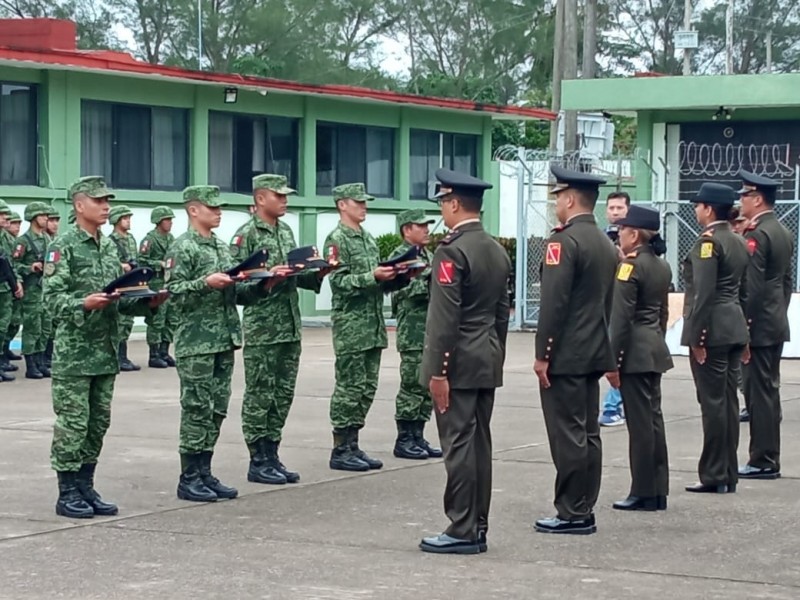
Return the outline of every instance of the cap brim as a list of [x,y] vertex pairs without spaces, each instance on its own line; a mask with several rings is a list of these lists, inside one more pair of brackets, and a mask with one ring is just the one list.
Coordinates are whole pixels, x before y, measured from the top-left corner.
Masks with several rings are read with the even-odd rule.
[[549,193],[551,194],[555,194],[568,189],[570,188],[570,185],[565,183],[557,183],[550,189]]
[[101,188],[91,193],[86,193],[87,196],[95,199],[110,198],[115,198],[115,194],[112,193],[110,189],[105,188]]
[[276,193],[284,195],[289,195],[296,194],[297,190],[294,189],[289,187],[282,187],[273,191],[277,192]]
[[121,297],[130,298],[149,298],[153,297],[158,296],[159,292],[152,290],[148,288],[143,288],[145,289],[119,292]]

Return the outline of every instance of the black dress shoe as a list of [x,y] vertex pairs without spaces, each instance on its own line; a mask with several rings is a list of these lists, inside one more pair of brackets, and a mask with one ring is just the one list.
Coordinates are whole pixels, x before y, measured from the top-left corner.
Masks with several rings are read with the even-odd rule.
[[479,552],[483,553],[487,552],[488,548],[487,539],[487,530],[478,530],[478,540]]
[[446,534],[441,534],[437,536],[423,538],[419,545],[420,548],[423,552],[445,554],[477,554],[481,552],[480,546],[478,540],[466,540],[455,538]]
[[657,505],[657,510],[666,510],[667,508],[667,496],[658,496],[656,497]]
[[753,479],[772,480],[780,478],[781,474],[778,469],[770,468],[760,468],[748,464],[743,467],[739,468],[738,473],[739,477],[745,479]]
[[537,520],[534,527],[536,531],[544,533],[561,534],[586,535],[592,534],[596,532],[596,526],[591,516],[585,519],[569,521],[561,518],[557,517],[547,518]]
[[629,496],[624,500],[612,503],[613,508],[618,510],[637,511],[656,511],[658,507],[658,502],[656,497],[647,497]]
[[[689,486],[686,486],[685,489],[687,492],[700,493],[712,493],[723,494],[729,492],[728,485],[724,484],[718,485],[707,485],[700,483]],[[733,486],[733,491],[735,491],[735,483]]]
[[739,417],[739,421],[742,422],[749,422],[750,420],[750,415],[749,411],[745,408],[743,408],[740,412]]

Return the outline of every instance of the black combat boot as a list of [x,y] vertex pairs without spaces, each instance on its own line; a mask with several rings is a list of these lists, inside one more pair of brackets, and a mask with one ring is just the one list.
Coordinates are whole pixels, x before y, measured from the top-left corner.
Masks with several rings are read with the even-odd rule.
[[165,362],[168,367],[175,367],[176,365],[174,358],[170,356],[169,351],[170,342],[162,342],[159,347],[160,355],[161,359]]
[[112,503],[103,501],[100,495],[94,488],[94,474],[96,467],[96,463],[91,464],[83,464],[76,477],[76,486],[81,496],[92,509],[95,515],[106,516],[118,515],[118,506]]
[[393,452],[394,456],[398,458],[417,460],[423,460],[429,457],[428,452],[417,444],[414,435],[414,429],[415,423],[410,421],[396,421],[398,433]]
[[181,454],[181,473],[177,490],[177,497],[180,499],[193,502],[215,502],[218,498],[217,494],[205,485],[200,474],[200,466],[202,459],[201,453],[195,454]]
[[44,375],[39,369],[39,367],[37,359],[37,355],[29,354],[24,356],[26,365],[26,369],[25,378],[30,379],[43,379]]
[[3,353],[6,359],[10,361],[18,361],[22,360],[22,356],[13,352],[10,348],[10,344],[11,340],[10,340],[5,343],[3,350]]
[[442,449],[431,446],[429,442],[424,437],[423,433],[426,422],[422,420],[413,421],[413,433],[415,442],[417,446],[425,450],[430,458],[441,458],[443,455]]
[[8,346],[8,342],[6,342],[5,346],[4,344],[5,351],[0,352],[0,375],[4,372],[14,372],[18,370],[18,367],[10,362]]
[[41,352],[34,355],[39,371],[43,376],[45,378],[51,378],[51,372],[49,368],[45,364],[45,352]]
[[249,465],[247,478],[249,482],[277,485],[282,485],[287,483],[287,478],[268,458],[267,446],[268,442],[264,437],[248,445],[251,457]]
[[200,477],[207,488],[214,492],[219,499],[235,499],[238,495],[238,490],[232,487],[227,486],[220,482],[211,472],[211,463],[213,456],[213,452],[206,451],[200,454],[201,458],[199,466]]
[[353,471],[361,472],[368,471],[370,467],[366,462],[355,456],[351,447],[350,433],[350,429],[334,429],[333,434],[334,445],[329,463],[329,467],[334,470]]
[[353,455],[364,462],[373,470],[381,469],[383,465],[382,461],[369,457],[359,446],[359,427],[351,427],[349,430],[350,445]]
[[119,343],[118,352],[119,365],[121,371],[126,372],[139,371],[141,367],[137,365],[130,361],[127,355],[127,341],[123,341]]
[[300,475],[296,472],[288,470],[284,464],[280,460],[278,453],[280,442],[275,442],[267,440],[266,443],[266,453],[268,463],[278,471],[284,475],[287,483],[296,483],[300,481]]
[[54,341],[55,340],[51,339],[47,341],[45,350],[43,354],[43,361],[44,366],[48,369],[52,369],[52,361]]
[[5,369],[3,364],[0,361],[0,382],[10,382],[15,380],[14,376],[10,374],[9,370]]
[[95,514],[92,508],[81,495],[76,485],[77,472],[57,472],[58,479],[59,495],[55,508],[56,515],[72,518],[92,518]]
[[166,369],[169,365],[162,359],[159,345],[151,344],[149,347],[149,357],[148,366],[151,368]]

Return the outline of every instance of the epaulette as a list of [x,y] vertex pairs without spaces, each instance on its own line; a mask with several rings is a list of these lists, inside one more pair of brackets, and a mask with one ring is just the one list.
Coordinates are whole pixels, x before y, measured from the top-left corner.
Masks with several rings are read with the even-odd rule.
[[634,251],[634,252],[627,253],[625,257],[628,258],[632,259],[637,257],[638,256],[638,252]]
[[713,237],[714,231],[713,229],[710,229],[701,233],[702,236],[711,237]]
[[572,226],[572,222],[566,224],[560,225],[556,227],[551,230],[551,233],[557,233],[562,231]]
[[461,236],[463,232],[457,229],[448,233],[445,237],[440,240],[439,245],[445,245],[449,244],[460,236]]

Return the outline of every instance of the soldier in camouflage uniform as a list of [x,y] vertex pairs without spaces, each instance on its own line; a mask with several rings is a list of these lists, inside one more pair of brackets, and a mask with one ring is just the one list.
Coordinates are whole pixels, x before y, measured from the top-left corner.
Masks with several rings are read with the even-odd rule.
[[[109,222],[114,228],[109,237],[114,243],[117,249],[121,266],[124,272],[128,272],[137,267],[137,246],[136,241],[130,233],[132,211],[128,206],[120,205],[112,208],[109,214]],[[129,360],[127,353],[127,342],[132,330],[134,321],[133,317],[126,316],[121,318],[120,325],[120,339],[118,349],[118,354],[120,370],[124,372],[139,371],[141,367]],[[161,289],[157,285],[154,289]]]
[[[396,346],[401,358],[400,371],[400,386],[396,399],[396,419],[398,434],[393,453],[397,458],[422,459],[442,456],[442,450],[431,446],[423,436],[424,427],[432,412],[432,402],[429,392],[419,381],[419,373],[424,345],[425,324],[429,299],[430,267],[409,285],[393,294],[393,303],[396,307],[397,322],[396,337]],[[411,209],[398,214],[398,222],[404,242],[390,254],[390,260],[401,256],[414,247],[418,248],[421,257],[429,266],[433,259],[425,245],[429,242],[429,225],[436,221],[427,217],[422,209]]]
[[381,461],[370,457],[359,447],[358,437],[374,398],[377,388],[382,350],[388,346],[383,311],[383,294],[394,291],[409,282],[405,277],[398,278],[395,268],[378,266],[379,254],[375,240],[361,225],[366,217],[366,203],[375,199],[366,193],[364,183],[354,183],[334,187],[333,193],[341,223],[328,235],[325,244],[325,255],[332,261],[339,261],[342,266],[330,275],[332,298],[331,318],[333,329],[333,343],[335,355],[335,387],[330,404],[330,416],[333,428],[334,443],[329,465],[331,469],[353,471],[380,469],[383,465]]
[[22,295],[22,286],[18,281],[14,272],[12,254],[15,243],[13,236],[6,230],[6,221],[11,211],[6,202],[0,199],[0,345],[4,351],[0,358],[0,382],[10,382],[16,378],[8,373],[17,369],[10,364],[8,356],[8,344],[11,338],[7,339],[12,319],[14,300]]
[[[154,229],[147,233],[139,248],[139,264],[144,267],[149,267],[155,271],[155,275],[150,284],[152,289],[158,289],[164,285],[165,259],[168,250],[171,246],[175,239],[171,232],[174,215],[173,211],[167,206],[157,206],[151,212],[151,223],[155,225]],[[149,357],[148,366],[152,368],[166,368],[175,366],[175,361],[169,354],[169,346],[173,338],[173,331],[175,327],[175,319],[169,301],[160,311],[147,321],[147,341],[149,348]]]
[[[43,364],[49,371],[52,366],[52,359],[54,344],[53,336],[54,326],[52,317],[47,308],[47,302],[43,300],[43,306],[42,337],[45,341],[45,350],[43,356]],[[45,231],[47,236],[48,244],[53,241],[58,234],[60,223],[60,215],[57,210],[51,206]]]
[[22,351],[26,364],[25,377],[29,379],[40,379],[50,376],[50,371],[45,364],[46,339],[42,336],[43,322],[45,318],[44,303],[42,291],[42,276],[46,249],[49,242],[46,232],[46,225],[51,208],[47,203],[35,201],[29,204],[25,210],[25,220],[30,223],[29,230],[17,239],[14,253],[14,257],[17,274],[23,285],[24,293],[22,300]]
[[[18,334],[21,327],[22,317],[22,302],[20,298],[14,297],[12,304],[12,313],[10,325],[4,338],[5,342],[0,351],[0,365],[5,365],[6,371],[17,371],[18,367],[9,362],[22,360],[21,356],[10,350],[10,344]],[[15,241],[20,232],[22,219],[18,213],[11,211],[8,215],[6,230],[11,237],[5,236],[6,241],[9,245],[9,256],[13,255],[13,250],[16,245]],[[4,237],[1,232],[0,237]]]
[[219,187],[200,185],[185,188],[183,196],[189,218],[189,229],[174,242],[167,255],[165,278],[167,289],[173,294],[172,303],[177,315],[176,344],[177,369],[181,385],[181,412],[180,439],[181,473],[177,491],[178,498],[189,501],[204,502],[236,498],[238,491],[221,483],[211,472],[211,461],[222,423],[226,417],[231,393],[231,381],[234,364],[234,350],[242,346],[241,326],[236,305],[253,303],[266,296],[269,283],[238,283],[224,272],[232,268],[234,263],[227,245],[212,233],[220,224],[222,203],[219,198]]
[[53,241],[49,248],[44,267],[45,296],[57,324],[53,370],[52,399],[56,417],[50,462],[58,475],[59,491],[55,514],[73,518],[90,518],[96,515],[116,515],[118,506],[103,500],[94,488],[94,473],[111,416],[110,407],[118,368],[117,349],[120,314],[148,315],[166,298],[166,293],[152,299],[124,299],[98,291],[123,274],[114,245],[99,229],[106,220],[112,194],[101,177],[92,176],[78,179],[69,190],[76,213],[77,227],[70,227]]
[[[278,453],[283,428],[293,401],[301,351],[301,322],[298,287],[319,292],[323,273],[309,272],[292,277],[275,286],[266,298],[244,309],[243,329],[245,338],[244,357],[246,385],[242,407],[242,428],[251,457],[248,473],[248,481],[269,484],[297,483],[300,478],[299,474],[289,470],[281,463]],[[234,259],[242,260],[263,247],[269,251],[268,264],[273,272],[288,274],[287,255],[297,246],[291,228],[279,218],[286,214],[287,195],[296,193],[288,184],[286,176],[263,174],[253,178],[255,215],[234,234],[230,249]]]

